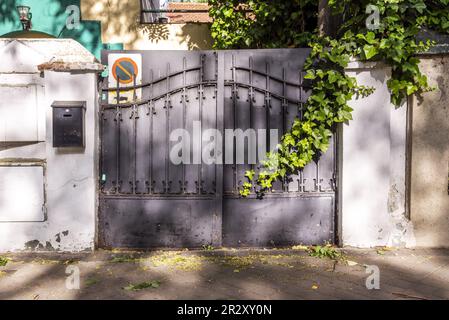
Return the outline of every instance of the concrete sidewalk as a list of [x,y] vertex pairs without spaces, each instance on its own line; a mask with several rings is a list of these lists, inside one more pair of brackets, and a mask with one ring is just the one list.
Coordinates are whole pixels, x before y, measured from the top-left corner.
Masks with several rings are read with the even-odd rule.
[[[373,249],[369,250],[343,249],[345,259],[336,261],[328,258],[311,257],[306,251],[289,249],[251,250],[219,249],[221,250],[131,252],[99,250],[94,253],[66,254],[59,253],[21,253],[0,255],[12,259],[4,266],[0,266],[0,299],[434,299],[449,299],[449,250],[427,250],[423,249],[409,250]],[[380,273],[380,289],[367,290],[367,266],[378,266]],[[70,282],[79,269],[80,289],[67,289],[66,282]]]

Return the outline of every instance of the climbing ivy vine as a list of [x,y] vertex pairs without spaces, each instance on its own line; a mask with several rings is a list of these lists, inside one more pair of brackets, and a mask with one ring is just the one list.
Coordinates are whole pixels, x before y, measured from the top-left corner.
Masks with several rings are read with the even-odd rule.
[[[304,66],[306,83],[310,88],[310,96],[305,104],[303,118],[295,120],[290,130],[284,134],[276,151],[268,154],[257,175],[253,170],[246,172],[247,181],[240,190],[241,196],[247,196],[254,191],[260,195],[269,190],[275,180],[286,180],[290,174],[296,173],[327,150],[333,133],[338,123],[346,122],[352,120],[352,109],[347,103],[355,97],[370,95],[374,89],[358,85],[355,79],[343,72],[352,57],[365,61],[383,61],[392,67],[392,76],[388,82],[392,103],[399,107],[407,96],[430,90],[426,77],[421,72],[416,54],[427,50],[432,46],[431,42],[418,40],[419,31],[428,29],[449,34],[449,0],[328,0],[333,15],[341,17],[342,22],[333,37],[318,34],[317,22],[318,12],[318,0],[294,0],[290,1],[278,0],[265,1],[257,0],[244,1],[226,0],[209,0],[211,15],[213,19],[211,30],[216,49],[245,48],[310,47],[311,52]],[[376,18],[378,13],[379,21],[368,21]]]

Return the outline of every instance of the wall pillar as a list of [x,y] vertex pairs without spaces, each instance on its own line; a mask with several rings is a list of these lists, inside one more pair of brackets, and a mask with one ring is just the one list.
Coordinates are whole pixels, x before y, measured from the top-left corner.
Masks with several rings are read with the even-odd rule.
[[[94,248],[97,200],[97,155],[98,121],[97,117],[98,111],[97,74],[92,72],[79,72],[75,73],[51,71],[44,71],[46,94],[46,128],[47,194],[47,209],[49,213],[48,218],[53,228],[66,233],[61,238],[59,249],[63,250],[76,251]],[[53,126],[52,115],[53,109],[51,105],[56,101],[86,101],[85,122],[85,148],[53,148]]]
[[413,227],[406,218],[405,200],[406,152],[406,140],[407,118],[406,105],[396,109],[391,103],[387,82],[391,73],[390,69],[380,64],[370,63],[351,62],[347,70],[347,74],[356,78],[359,84],[374,87],[376,92],[368,97],[355,100],[350,103],[354,110],[353,115],[354,119],[348,124],[343,125],[341,137],[340,168],[340,197],[339,214],[341,221],[341,237],[343,245],[359,247],[388,246],[414,246]]
[[[0,102],[0,252],[25,250],[58,251],[72,251],[93,250],[95,243],[95,233],[97,212],[98,142],[98,74],[104,67],[84,48],[78,43],[70,39],[32,39],[28,40],[0,39],[0,55],[4,61],[0,68],[0,90],[4,99]],[[81,101],[86,103],[85,122],[85,147],[75,148],[53,148],[53,105],[55,101]]]
[[424,247],[449,247],[449,78],[448,74],[449,66],[449,53],[444,53],[436,55],[421,56],[420,70],[428,77],[429,83],[436,90],[424,94],[421,99],[414,97],[411,102],[412,109],[411,134],[411,180],[410,203],[410,215],[415,227],[417,246]]

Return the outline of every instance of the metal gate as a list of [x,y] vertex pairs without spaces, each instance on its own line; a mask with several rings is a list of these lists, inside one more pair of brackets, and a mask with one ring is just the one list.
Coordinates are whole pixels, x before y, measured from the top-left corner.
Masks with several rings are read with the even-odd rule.
[[[141,83],[134,82],[123,88],[118,80],[116,86],[103,85],[101,109],[101,135],[99,233],[99,246],[106,247],[148,248],[153,247],[198,247],[206,244],[232,246],[261,246],[321,243],[325,241],[334,242],[335,188],[335,144],[315,163],[309,165],[299,174],[282,183],[278,182],[263,199],[239,197],[238,189],[245,181],[244,172],[250,168],[257,169],[255,164],[208,164],[203,162],[195,164],[175,164],[169,159],[171,150],[177,142],[170,139],[171,132],[176,129],[184,129],[195,139],[196,122],[201,124],[200,133],[214,128],[224,137],[225,129],[278,129],[280,137],[297,117],[302,118],[302,106],[308,96],[302,87],[302,67],[308,54],[307,49],[274,49],[269,50],[195,51],[104,51],[102,59],[105,65],[110,54],[139,54],[142,59]],[[204,143],[201,138],[197,143],[189,142],[193,155],[201,154]],[[121,99],[126,93],[131,99]],[[225,152],[217,157],[227,158]]]

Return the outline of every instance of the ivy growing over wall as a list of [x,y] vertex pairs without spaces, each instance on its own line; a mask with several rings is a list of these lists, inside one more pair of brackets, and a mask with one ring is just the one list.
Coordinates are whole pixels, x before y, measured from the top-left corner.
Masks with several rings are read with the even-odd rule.
[[310,87],[310,95],[304,107],[303,119],[294,121],[291,129],[284,134],[276,151],[268,154],[257,174],[252,170],[245,173],[248,180],[240,190],[241,196],[247,196],[252,192],[262,194],[270,190],[274,181],[287,179],[290,174],[296,173],[328,149],[330,139],[338,124],[352,120],[352,109],[347,103],[355,97],[370,95],[374,89],[358,85],[355,79],[343,72],[352,57],[365,61],[383,61],[392,67],[392,76],[388,83],[392,102],[398,107],[408,96],[430,90],[426,77],[420,71],[417,53],[428,50],[432,45],[431,41],[424,42],[416,40],[418,33],[424,29],[430,29],[449,34],[449,0],[328,0],[333,15],[338,15],[342,21],[333,37],[318,34],[318,0],[273,0],[269,1],[255,0],[246,1],[230,0],[209,0],[211,16],[214,20],[211,29],[216,49],[244,48],[311,47],[311,52],[304,66],[305,78]]

